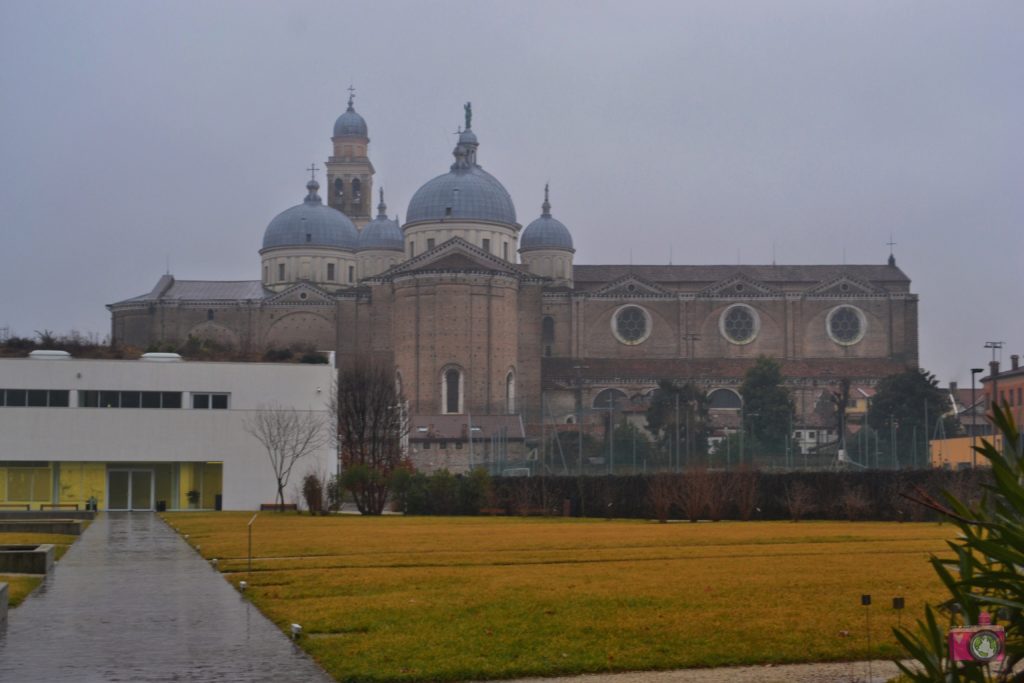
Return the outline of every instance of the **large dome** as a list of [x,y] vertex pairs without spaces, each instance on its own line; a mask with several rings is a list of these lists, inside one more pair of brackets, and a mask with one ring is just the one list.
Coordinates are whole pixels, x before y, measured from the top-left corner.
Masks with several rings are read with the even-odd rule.
[[565,225],[552,217],[550,210],[551,206],[548,197],[548,189],[545,185],[545,198],[542,208],[541,216],[529,224],[522,233],[520,239],[520,251],[547,249],[557,249],[574,251],[572,238],[571,234]]
[[422,186],[412,197],[407,212],[407,224],[423,221],[458,220],[478,220],[516,225],[516,212],[510,195],[498,180],[481,168],[476,162],[476,149],[478,145],[475,134],[467,128],[461,135],[454,152],[456,160],[448,173],[435,177]]
[[341,115],[336,120],[333,133],[334,137],[368,137],[368,132],[367,125],[363,117],[354,110],[352,100],[350,97],[348,104],[347,110]]
[[359,233],[349,218],[339,211],[323,205],[317,193],[319,185],[314,179],[307,184],[308,194],[303,203],[290,208],[277,215],[269,224],[264,234],[263,248],[321,246],[350,250],[355,249]]
[[357,246],[357,251],[378,250],[388,250],[404,252],[404,237],[397,220],[388,219],[386,213],[387,208],[383,198],[383,187],[380,191],[380,202],[378,206],[378,214],[376,218],[365,226],[359,234]]

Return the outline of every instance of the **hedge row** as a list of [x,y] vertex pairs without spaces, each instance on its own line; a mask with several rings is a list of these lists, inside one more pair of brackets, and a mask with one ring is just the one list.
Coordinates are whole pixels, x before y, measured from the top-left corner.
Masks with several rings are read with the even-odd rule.
[[[702,471],[680,474],[592,477],[497,477],[490,480],[456,483],[461,477],[444,476],[446,485],[437,488],[450,490],[466,487],[473,491],[473,505],[440,505],[446,512],[521,515],[561,515],[566,512],[574,516],[654,519],[748,519],[781,520],[794,519],[918,521],[937,519],[938,515],[928,508],[905,498],[923,492],[937,499],[947,490],[962,500],[978,500],[991,475],[987,470],[952,472],[940,470],[763,473],[755,471]],[[431,514],[430,505],[424,501],[408,507],[411,514]]]

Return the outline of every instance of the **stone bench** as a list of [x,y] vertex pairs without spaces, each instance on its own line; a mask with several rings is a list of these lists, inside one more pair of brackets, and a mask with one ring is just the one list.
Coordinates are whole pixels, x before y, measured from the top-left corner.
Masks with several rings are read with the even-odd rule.
[[277,504],[279,503],[264,503],[260,505],[260,511],[297,511],[297,504],[293,503]]

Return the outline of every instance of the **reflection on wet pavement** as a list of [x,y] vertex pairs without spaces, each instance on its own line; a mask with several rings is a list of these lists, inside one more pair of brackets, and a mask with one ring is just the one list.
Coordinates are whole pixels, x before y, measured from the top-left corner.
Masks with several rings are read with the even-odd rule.
[[58,564],[39,590],[10,612],[6,628],[0,626],[0,681],[18,682],[97,681],[331,681],[328,676],[153,513],[105,513],[100,515]]

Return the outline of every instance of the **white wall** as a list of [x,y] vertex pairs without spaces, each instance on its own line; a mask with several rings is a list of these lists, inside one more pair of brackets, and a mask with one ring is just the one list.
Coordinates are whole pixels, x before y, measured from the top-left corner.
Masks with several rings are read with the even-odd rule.
[[[327,404],[336,374],[333,366],[288,364],[64,360],[0,359],[0,388],[33,389],[176,391],[230,393],[229,410],[192,410],[189,395],[183,396],[183,409],[103,408],[78,408],[73,394],[71,408],[0,407],[0,460],[135,462],[223,462],[223,509],[256,509],[260,503],[273,501],[276,492],[275,481],[269,460],[260,443],[245,430],[245,421],[261,407],[273,404],[296,409],[317,411],[328,419]],[[296,466],[289,488],[311,470],[330,474],[337,467],[333,442]]]

